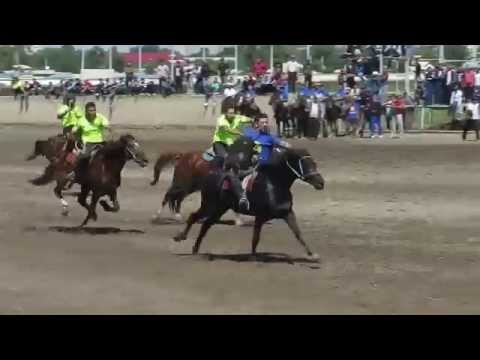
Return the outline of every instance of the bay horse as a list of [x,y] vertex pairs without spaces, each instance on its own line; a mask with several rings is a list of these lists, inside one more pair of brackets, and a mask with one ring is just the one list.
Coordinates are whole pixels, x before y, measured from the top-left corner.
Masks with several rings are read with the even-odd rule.
[[39,156],[44,156],[51,163],[62,150],[67,141],[64,135],[59,134],[55,136],[50,137],[46,140],[39,140],[35,141],[34,149],[31,154],[26,157],[26,161],[30,161],[34,159]]
[[[177,218],[181,218],[180,212],[183,200],[189,195],[200,190],[204,182],[210,171],[215,170],[218,166],[213,157],[208,160],[205,157],[209,155],[202,151],[192,151],[183,153],[172,152],[161,154],[157,160],[154,168],[153,179],[150,184],[153,186],[157,184],[162,170],[166,168],[174,165],[174,172],[171,184],[164,196],[161,207],[153,217],[154,220],[159,218],[165,205],[168,204],[171,211]],[[242,136],[235,141],[227,150],[228,154],[224,167],[228,170],[232,169],[236,172],[249,169],[252,163],[252,157],[255,155],[254,142],[248,138]]]
[[[121,183],[121,172],[125,164],[129,160],[133,160],[142,167],[147,166],[148,160],[136,139],[130,134],[122,135],[118,141],[109,142],[95,153],[80,181],[81,191],[77,199],[80,205],[86,208],[88,212],[87,216],[80,226],[86,225],[90,219],[97,220],[96,207],[97,203],[102,196],[108,196],[114,206],[110,206],[105,200],[100,201],[100,204],[106,212],[119,212],[120,206],[117,197],[117,190]],[[67,174],[77,165],[67,161],[58,161],[49,165],[43,175],[30,181],[34,185],[38,186],[47,184],[56,178],[58,183],[66,180]],[[92,193],[90,204],[87,204],[86,199],[90,193]]]
[[[274,147],[270,165],[259,170],[252,183],[247,194],[250,204],[249,212],[241,212],[246,215],[255,216],[255,221],[251,249],[251,256],[255,257],[262,227],[264,223],[272,219],[283,219],[288,225],[310,258],[315,258],[319,256],[313,253],[303,239],[293,208],[293,198],[290,189],[294,182],[299,179],[311,185],[317,190],[324,190],[324,179],[318,171],[315,161],[307,150],[299,149],[286,149]],[[200,208],[189,216],[186,227],[174,237],[175,242],[185,240],[193,224],[200,219],[205,219],[202,224],[200,232],[192,249],[192,254],[197,254],[202,241],[210,227],[218,221],[227,210],[231,209],[239,213],[238,200],[232,191],[232,186],[224,172],[218,171],[209,174],[202,188]]]

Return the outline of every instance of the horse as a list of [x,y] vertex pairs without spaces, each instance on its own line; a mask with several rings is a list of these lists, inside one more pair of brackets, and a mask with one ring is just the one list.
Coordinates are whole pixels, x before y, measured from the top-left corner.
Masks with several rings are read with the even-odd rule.
[[[105,200],[100,201],[100,204],[106,212],[119,212],[120,206],[117,197],[117,190],[121,183],[121,172],[127,160],[133,160],[143,168],[148,164],[148,160],[136,139],[130,134],[122,135],[118,141],[109,142],[97,151],[91,160],[88,167],[80,182],[81,187],[81,191],[77,199],[80,205],[86,208],[88,212],[87,216],[80,226],[86,225],[90,219],[97,220],[96,207],[97,203],[101,197],[107,195],[113,203],[113,207],[108,204]],[[76,164],[63,159],[49,165],[42,176],[29,181],[34,185],[38,186],[45,185],[56,179],[58,184],[66,181],[67,174],[75,168]],[[90,204],[86,204],[86,200],[91,191],[92,194]]]
[[[175,164],[173,177],[169,188],[164,196],[161,207],[154,216],[153,219],[159,218],[166,204],[168,204],[170,209],[177,218],[181,218],[180,211],[183,200],[189,195],[200,190],[206,178],[210,172],[218,167],[212,155],[207,152],[197,151],[181,153],[172,152],[161,154],[157,160],[154,169],[153,179],[150,184],[153,186],[157,184],[162,170]],[[235,141],[227,150],[228,154],[224,166],[227,170],[232,169],[236,172],[249,169],[255,152],[254,147],[254,142],[248,138],[242,136]]]
[[[242,214],[255,216],[254,228],[251,249],[251,256],[255,258],[261,230],[264,223],[272,219],[283,219],[288,225],[306,252],[309,257],[318,259],[318,255],[313,253],[303,239],[292,207],[293,199],[290,189],[296,179],[300,179],[311,185],[317,190],[324,190],[324,179],[318,171],[316,164],[309,152],[303,149],[282,149],[275,146],[272,153],[272,163],[269,167],[259,170],[253,181],[247,188],[251,188],[247,193],[250,204],[250,209]],[[200,208],[189,216],[186,226],[183,230],[173,237],[176,242],[186,240],[192,225],[200,219],[204,219],[200,232],[192,249],[192,254],[197,254],[202,241],[210,227],[218,221],[226,211],[230,209],[239,212],[238,200],[232,191],[232,184],[223,172],[217,171],[209,174],[202,189],[201,204]]]
[[34,159],[39,156],[44,156],[51,163],[55,158],[61,151],[64,147],[67,142],[65,136],[60,134],[55,136],[50,137],[46,140],[39,140],[35,141],[34,149],[31,154],[26,157],[26,161],[30,161]]
[[340,134],[340,130],[342,119],[342,110],[340,106],[336,104],[332,96],[329,96],[326,100],[325,104],[326,108],[325,116],[327,128],[326,133],[328,137],[333,132],[337,138]]
[[277,91],[271,96],[268,104],[271,106],[274,114],[275,122],[276,120],[277,136],[280,137],[285,136],[290,137],[293,126],[289,107],[285,105],[280,96],[280,92]]

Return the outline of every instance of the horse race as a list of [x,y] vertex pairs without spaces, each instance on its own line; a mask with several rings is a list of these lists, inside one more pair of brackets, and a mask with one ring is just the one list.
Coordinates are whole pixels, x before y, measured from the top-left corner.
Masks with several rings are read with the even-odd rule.
[[[476,256],[480,254],[480,211],[476,211],[476,189],[480,172],[477,156],[480,114],[480,64],[476,62],[477,45],[346,45],[84,46],[4,45],[2,51],[12,57],[13,68],[0,61],[0,292],[1,314],[466,314],[479,312],[480,293],[473,284],[480,272]],[[76,59],[71,64],[59,59]]]

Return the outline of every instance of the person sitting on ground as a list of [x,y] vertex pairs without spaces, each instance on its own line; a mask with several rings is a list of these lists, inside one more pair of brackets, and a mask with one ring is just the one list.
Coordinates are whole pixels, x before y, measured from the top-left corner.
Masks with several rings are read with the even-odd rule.
[[68,175],[70,179],[74,178],[78,182],[81,178],[86,168],[90,162],[91,156],[95,154],[95,150],[105,144],[105,129],[111,134],[111,130],[109,126],[109,122],[106,117],[96,112],[96,105],[92,102],[88,102],[85,107],[85,112],[84,116],[77,120],[77,124],[73,127],[71,136],[74,134],[81,139],[83,146],[81,153],[79,154],[76,169]]
[[69,134],[76,125],[79,119],[83,117],[83,113],[80,108],[76,105],[76,101],[75,96],[71,95],[66,95],[63,100],[63,105],[60,106],[57,112],[57,118],[63,122],[61,122],[62,128],[62,132],[64,136]]

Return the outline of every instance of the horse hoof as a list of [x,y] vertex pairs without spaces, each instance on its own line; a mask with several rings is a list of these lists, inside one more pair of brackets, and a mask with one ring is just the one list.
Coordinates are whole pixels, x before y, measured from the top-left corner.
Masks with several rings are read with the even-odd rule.
[[173,237],[174,241],[179,242],[185,240],[186,240],[186,236],[182,233],[180,233],[178,234]]
[[312,254],[307,257],[311,260],[314,260],[318,262],[320,259],[319,255],[315,253]]

